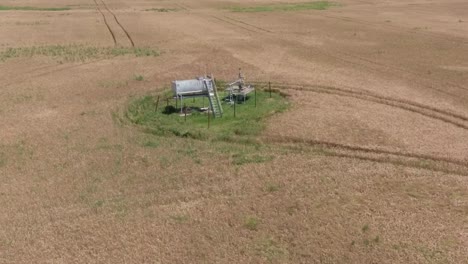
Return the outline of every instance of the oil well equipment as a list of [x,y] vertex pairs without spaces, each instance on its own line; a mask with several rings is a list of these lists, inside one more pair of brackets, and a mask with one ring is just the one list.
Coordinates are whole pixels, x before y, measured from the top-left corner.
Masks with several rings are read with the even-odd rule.
[[228,84],[226,90],[228,93],[227,101],[231,104],[233,104],[241,102],[245,103],[245,101],[247,97],[247,95],[255,90],[253,86],[246,84],[244,75],[242,73],[240,68],[239,70],[238,79]]
[[[184,99],[199,97],[208,97],[209,105],[211,112],[215,118],[220,118],[223,114],[223,109],[218,94],[215,81],[212,74],[194,79],[184,80],[176,80],[172,82],[172,89],[174,97],[176,101],[180,101],[180,105],[182,106]],[[183,110],[181,106],[181,113]]]
[[253,92],[256,89],[252,86],[246,83],[240,68],[238,77],[235,81],[228,83],[225,89],[226,95],[221,100],[217,89],[215,80],[212,74],[199,77],[194,79],[180,80],[172,81],[172,88],[173,96],[176,101],[176,108],[178,103],[181,106],[180,111],[185,117],[187,109],[184,104],[184,99],[199,97],[207,97],[209,102],[209,108],[202,108],[207,110],[216,118],[221,118],[223,115],[223,108],[221,102],[223,101],[234,106],[235,110],[235,104],[241,103],[245,103],[249,93]]

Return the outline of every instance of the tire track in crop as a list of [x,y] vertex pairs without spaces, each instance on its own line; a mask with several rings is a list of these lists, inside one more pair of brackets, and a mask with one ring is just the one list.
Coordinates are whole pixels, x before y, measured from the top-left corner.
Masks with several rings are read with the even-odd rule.
[[[405,79],[410,80],[413,82],[417,82],[424,87],[435,91],[439,93],[447,95],[452,97],[459,98],[461,95],[448,91],[443,88],[435,87],[434,84],[437,83],[442,87],[447,88],[448,83],[451,87],[460,90],[468,90],[468,89],[463,87],[456,84],[438,81],[433,79],[429,80],[424,76],[420,73],[415,72],[407,69],[399,69],[398,67],[392,66],[388,64],[381,63],[348,53],[341,51],[333,52],[340,55],[335,55],[331,53],[325,49],[317,47],[314,47],[318,52],[320,54],[333,59],[336,61],[340,61],[351,65],[369,69],[369,70],[388,75],[388,73],[401,79]],[[410,75],[410,76],[405,77],[401,74]],[[420,77],[418,78],[411,78],[413,77]]]
[[[40,72],[36,74],[29,76],[25,77],[24,79],[20,80],[15,79],[15,80],[8,83],[1,85],[4,87],[8,87],[14,84],[21,84],[30,80],[34,78],[45,76],[50,74],[68,70],[81,67],[82,66],[93,64],[102,61],[110,59],[111,58],[102,58],[94,60],[85,62],[83,62],[78,64],[70,65],[58,65],[46,66],[39,68],[26,72],[27,74],[30,73],[34,73],[45,69],[47,71]],[[23,72],[20,76],[24,76]]]
[[[387,64],[381,63],[348,53],[340,51],[335,51],[339,56],[335,55],[323,48],[312,47],[317,50],[319,54],[334,59],[332,60],[343,62],[355,66],[368,69],[380,73],[387,74],[391,74],[400,78],[402,78],[402,73],[410,76],[403,78],[409,79],[413,82],[417,82],[427,89],[430,89],[442,94],[455,98],[460,98],[459,94],[446,90],[446,86],[447,84],[456,89],[464,91],[468,89],[455,83],[439,81],[434,79],[428,80],[427,77],[420,73],[403,69]],[[249,24],[242,21],[225,16],[227,19],[212,15],[207,15],[219,21],[220,21],[251,33],[261,34],[272,37],[272,36],[277,37],[285,41],[297,43],[299,42],[290,39],[286,39],[279,34],[262,28],[258,26]],[[190,11],[193,10],[186,5],[180,4],[176,4],[185,10]],[[326,15],[321,15],[322,17],[335,19],[340,18]],[[438,83],[441,87],[435,87],[434,83]],[[204,14],[200,17],[206,17]],[[418,77],[419,78],[413,78],[411,76]],[[397,28],[401,30],[398,26]]]
[[100,0],[100,1],[108,12],[112,15],[115,21],[121,29],[125,34],[130,42],[132,47],[135,47],[135,44],[131,36],[127,30],[125,28],[120,22],[114,12],[111,11],[111,9],[109,9],[107,5],[104,1],[105,0]]
[[[332,54],[325,49],[317,47],[313,47],[318,51],[317,54],[326,56],[335,60],[336,61],[340,61],[346,63],[350,65],[357,66],[361,68],[366,68],[369,70],[387,75],[390,74],[399,78],[400,79],[405,79],[410,80],[413,82],[417,82],[425,88],[433,90],[439,93],[447,95],[456,98],[460,98],[460,95],[449,91],[443,88],[436,87],[433,85],[437,82],[441,87],[447,88],[446,83],[436,80],[432,79],[428,81],[424,76],[423,79],[415,78],[410,77],[419,77],[423,76],[419,73],[416,73],[407,69],[401,69],[395,70],[398,68],[387,64],[379,63],[365,58],[340,51],[333,52],[340,56]],[[453,88],[465,90],[463,87],[456,85],[458,87],[451,87]],[[412,75],[406,77],[401,74]],[[293,41],[292,39],[287,41]]]
[[102,11],[98,4],[97,0],[94,0],[96,8],[100,13],[103,18],[105,24],[108,30],[112,37],[114,44],[114,46],[117,45],[117,41],[114,33],[109,25],[109,24],[104,13]]
[[[75,68],[75,67],[79,67],[85,65],[94,63],[108,59],[109,58],[104,58],[86,62],[84,62],[77,65],[66,66],[62,65],[50,65],[37,68],[21,73],[22,78],[26,74],[30,74],[35,73],[42,70],[46,70],[46,71],[36,74],[30,76],[18,81],[15,77],[15,81],[12,81],[3,85],[4,87],[8,87],[14,84],[18,84],[23,83],[27,81],[32,78],[35,78],[47,75],[53,73]],[[117,38],[115,33],[112,29],[106,17],[97,0],[93,0],[96,8],[101,15],[104,21],[104,23],[110,34],[116,47],[118,44]],[[131,40],[132,46],[134,41]],[[106,9],[110,14],[110,10]]]
[[[412,83],[416,81],[424,87],[452,97],[459,98],[460,95],[446,90],[448,84],[452,88],[465,91],[468,91],[468,88],[451,82],[441,81],[431,79],[430,81],[423,74],[405,69],[401,69],[395,66],[388,64],[381,63],[345,52],[341,51],[337,51],[333,52],[340,55],[338,56],[333,54],[323,48],[313,47],[321,54],[333,59],[339,61],[355,66],[362,67],[384,74],[389,74],[389,72],[394,72],[391,74],[400,78],[401,78],[403,73],[417,78],[406,77],[405,79],[411,79]],[[220,21],[248,31],[263,34],[274,34],[272,36],[279,37],[286,41],[298,42],[290,39],[284,39],[281,35],[254,25],[249,24],[226,16],[230,21],[211,15],[209,15]],[[240,25],[240,23],[244,24],[256,29],[256,30]],[[435,87],[433,83],[437,83],[444,88]],[[335,18],[334,16],[329,18]],[[329,17],[325,15],[324,17]]]
[[[323,48],[312,46],[307,46],[307,48],[316,50],[318,55],[322,55],[351,65],[369,69],[370,70],[387,75],[390,74],[401,79],[411,80],[411,82],[417,82],[424,87],[452,97],[459,98],[460,95],[447,90],[446,88],[450,88],[464,91],[468,91],[468,87],[461,86],[452,82],[440,81],[437,79],[428,79],[424,74],[410,70],[406,68],[401,68],[388,64],[382,63],[349,53],[350,52],[344,52],[340,50],[336,50],[332,53]],[[301,43],[288,38],[286,41],[297,43]],[[435,84],[437,84],[441,87],[436,87]],[[451,87],[447,87],[448,84]]]
[[189,8],[188,8],[183,5],[179,3],[175,3],[175,5],[179,6],[181,9],[185,11],[189,11]]
[[[383,164],[392,164],[398,166],[402,166],[412,168],[423,169],[440,172],[444,173],[457,175],[464,176],[468,176],[468,172],[464,169],[455,169],[443,168],[439,168],[432,166],[430,167],[422,165],[415,164],[411,164],[411,162],[398,160],[390,160],[390,159],[361,156],[354,154],[334,153],[330,156],[345,158],[355,159],[372,162]],[[420,163],[426,160],[419,160]]]
[[[434,156],[425,154],[421,154],[402,151],[398,151],[379,148],[364,147],[344,144],[320,140],[307,139],[295,137],[273,136],[266,136],[262,138],[267,142],[283,144],[299,144],[323,148],[330,150],[340,151],[338,152],[325,153],[325,155],[358,159],[382,163],[391,163],[391,164],[435,170],[442,172],[459,174],[464,176],[468,176],[468,161],[459,160],[451,158]],[[410,163],[415,161],[421,163],[426,161],[443,164],[458,168],[459,169],[454,169],[442,168],[434,166],[429,168],[424,166],[419,166]],[[367,155],[374,155],[372,156],[365,156]]]
[[[336,56],[322,48],[315,47],[320,53],[335,60],[344,62],[353,65],[366,68],[381,73],[387,74],[391,71],[401,79],[401,73],[407,74],[418,77],[417,82],[427,88],[449,96],[459,98],[460,95],[452,92],[446,91],[446,89],[434,87],[435,82],[447,89],[446,85],[459,90],[468,91],[468,88],[452,82],[433,80],[427,80],[427,77],[420,73],[406,69],[401,69],[395,66],[388,64],[381,63],[348,53],[338,51],[334,52],[341,55],[340,56]],[[207,15],[227,24],[231,25],[250,32],[265,34],[269,33],[274,35],[274,36],[282,38],[280,34],[276,34],[272,31],[227,16],[223,16],[227,19],[212,15]],[[468,42],[463,39],[455,37],[447,36],[440,34],[427,32],[420,35],[427,35],[443,41],[449,41],[461,44],[466,44]],[[368,26],[375,23],[369,23],[368,21],[330,15],[324,14],[317,14],[320,16],[326,18],[362,24]],[[377,23],[381,26],[398,33],[409,30],[396,26],[381,23]],[[191,7],[178,3],[177,5],[187,11],[191,11]],[[415,78],[411,78],[411,82],[415,82]],[[286,41],[292,41],[294,40],[288,39]],[[377,29],[378,27],[372,27]]]
[[[257,33],[261,32],[262,33],[271,33],[271,31],[262,28],[248,23],[231,18],[227,16],[223,16],[226,18],[224,18],[210,14],[204,14],[200,16],[200,17],[204,18],[209,17],[213,18],[226,24],[228,24],[249,32]],[[193,10],[191,7],[186,4],[176,3],[174,3],[182,9],[189,12]]]
[[[433,107],[414,102],[407,100],[402,99],[398,99],[386,96],[379,95],[365,90],[358,90],[354,89],[354,90],[329,86],[315,86],[317,87],[349,93],[368,96],[374,97],[380,99],[392,101],[407,104],[418,107],[423,108],[434,111],[444,114],[449,115],[453,117],[458,118],[464,121],[468,121],[468,117],[458,114],[450,112],[446,110]],[[287,88],[287,86],[292,86],[302,88],[307,88],[307,85],[303,84],[277,83],[273,83],[274,85],[279,86],[283,88]],[[264,82],[259,84],[266,85],[268,83]]]
[[[417,33],[413,30],[409,30],[406,28],[389,24],[377,23],[355,18],[343,17],[329,15],[323,14],[319,14],[319,16],[332,19],[355,23],[369,27],[373,28],[378,31],[380,25],[381,28],[385,28],[399,34],[403,32],[410,33]],[[345,57],[352,58],[363,61],[367,63],[373,64],[378,67],[396,72],[407,74],[409,73],[422,79],[428,79],[424,74],[390,65],[381,63],[368,59],[348,53],[341,51],[336,51],[336,53],[340,54]],[[462,45],[464,44],[468,44],[467,40],[462,38],[438,33],[430,32],[417,32],[419,35],[432,37],[441,41],[457,43]],[[461,90],[468,91],[468,88],[452,82],[445,81],[439,82],[441,81],[437,82],[442,85],[449,85],[454,88]],[[426,87],[449,95],[456,96],[441,89],[439,89],[429,86],[428,87],[426,83]],[[430,82],[434,82],[434,80],[430,80]],[[368,66],[366,67],[373,68]]]
[[248,28],[244,26],[238,25],[237,23],[229,21],[225,19],[212,15],[208,15],[208,16],[216,19],[225,23],[236,26],[236,27],[246,30],[250,32],[256,33],[260,33],[256,30],[255,30]]
[[[277,88],[287,90],[293,90],[318,93],[323,94],[330,94],[345,97],[352,98],[385,105],[397,108],[415,113],[437,120],[450,124],[468,131],[468,117],[442,109],[437,108],[406,100],[393,98],[374,94],[369,92],[358,91],[328,86],[310,86],[294,84],[283,84],[273,83],[273,88]],[[266,86],[266,83],[256,82],[257,84]]]
[[269,33],[274,33],[271,31],[258,26],[239,20],[226,16],[223,16],[226,18],[233,21],[243,24],[256,29]]
[[[411,71],[407,69],[400,68],[396,66],[392,66],[388,64],[379,63],[379,62],[364,58],[360,56],[353,55],[353,54],[341,51],[337,51],[338,54],[356,59],[356,60],[360,60],[364,62],[376,65],[377,67],[386,68],[388,68],[385,70],[392,70],[392,71],[401,73],[405,74],[409,73],[422,79],[426,79],[426,77],[424,74],[413,71]],[[445,85],[449,85],[460,90],[468,91],[468,87],[464,87],[459,85],[458,84],[446,81],[439,82],[439,83]]]
[[316,14],[322,17],[331,19],[344,21],[366,26],[367,27],[371,27],[375,29],[382,27],[393,31],[399,33],[403,32],[427,36],[438,39],[438,40],[447,41],[459,44],[468,44],[468,40],[461,37],[453,36],[441,33],[431,32],[416,31],[413,29],[411,29],[386,23],[377,22],[373,21],[369,21],[362,19],[347,17],[343,17],[326,14]]

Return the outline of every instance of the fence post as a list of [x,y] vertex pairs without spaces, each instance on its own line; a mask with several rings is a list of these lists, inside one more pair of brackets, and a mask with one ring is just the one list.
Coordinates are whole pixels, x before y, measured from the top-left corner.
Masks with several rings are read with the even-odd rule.
[[237,97],[236,98],[234,102],[234,119],[236,116],[236,111]]
[[255,109],[257,106],[257,89],[255,89],[254,91],[255,101],[254,99],[255,103]]
[[158,110],[158,108],[160,97],[159,95],[158,95],[155,107],[155,112],[159,111]]
[[271,84],[270,80],[268,84],[269,86],[269,96],[271,99],[272,95]]

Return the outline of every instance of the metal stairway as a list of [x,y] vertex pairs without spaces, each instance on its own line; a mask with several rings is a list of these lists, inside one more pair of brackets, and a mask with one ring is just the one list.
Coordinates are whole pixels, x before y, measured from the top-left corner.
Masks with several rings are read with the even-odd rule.
[[219,99],[215,84],[213,79],[205,79],[204,82],[206,87],[208,91],[208,95],[210,106],[213,112],[213,117],[218,118],[222,117],[223,111],[220,100]]

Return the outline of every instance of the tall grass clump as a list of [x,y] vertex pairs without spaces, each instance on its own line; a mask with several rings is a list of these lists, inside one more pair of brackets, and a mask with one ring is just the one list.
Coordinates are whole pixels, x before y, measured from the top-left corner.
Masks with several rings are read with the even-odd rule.
[[262,12],[285,11],[292,11],[315,10],[325,10],[331,7],[337,5],[327,1],[315,1],[313,2],[298,3],[284,4],[277,4],[265,5],[245,7],[234,7],[228,8],[234,12]]
[[155,56],[159,56],[159,51],[146,47],[139,47],[135,48],[131,47],[97,47],[73,44],[68,45],[57,45],[35,46],[30,47],[8,48],[5,50],[0,52],[0,61],[5,61],[9,59],[16,58],[27,57],[44,56],[62,60],[62,61],[69,62],[86,61],[91,59],[110,58],[118,56],[131,55],[138,57]]
[[45,7],[40,7],[22,6],[8,6],[0,5],[0,11],[8,11],[12,10],[21,11],[64,11],[72,9],[69,7],[51,7],[53,8],[48,7],[44,8]]
[[146,9],[143,11],[148,11],[163,12],[174,12],[178,11],[178,9],[172,8],[149,8],[151,9]]

